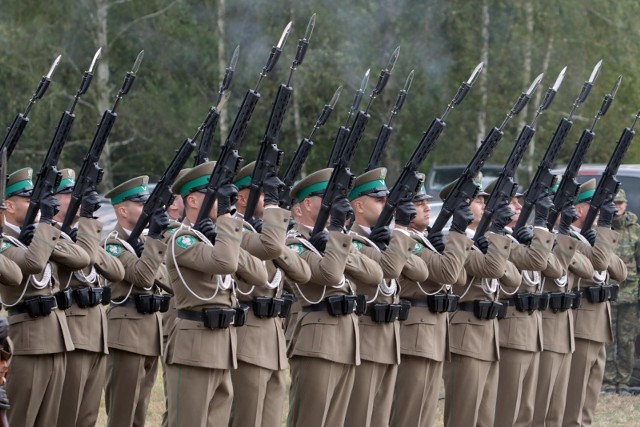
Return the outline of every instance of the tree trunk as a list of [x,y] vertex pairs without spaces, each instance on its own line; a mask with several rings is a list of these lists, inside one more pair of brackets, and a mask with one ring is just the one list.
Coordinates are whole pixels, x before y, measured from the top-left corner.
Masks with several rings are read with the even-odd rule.
[[484,64],[484,69],[479,78],[479,89],[481,96],[481,106],[478,113],[477,124],[477,130],[478,128],[476,147],[479,147],[486,133],[486,111],[488,100],[487,81],[487,77],[489,74],[489,27],[490,23],[489,2],[488,0],[483,0],[482,11],[482,30],[481,34],[483,42],[481,52],[481,60]]
[[[103,51],[102,57],[97,63],[97,68],[95,78],[93,82],[97,94],[97,108],[100,113],[111,107],[109,82],[110,78],[108,40],[108,0],[95,0],[96,5],[95,24],[95,33],[96,45],[102,47]],[[104,172],[102,180],[102,185],[106,191],[114,187],[111,156],[111,147],[107,139],[100,159],[100,163]]]
[[[225,13],[225,0],[218,0],[217,28],[218,32],[218,58],[219,70],[221,78],[224,76],[226,68],[226,61],[224,37],[225,35],[224,21]],[[220,113],[219,122],[220,146],[224,143],[226,135],[228,131],[228,116],[227,109],[225,106]]]
[[[532,79],[531,74],[532,50],[533,29],[534,25],[533,8],[531,1],[524,1],[525,17],[525,22],[526,30],[524,42],[524,51],[523,74],[522,72],[523,80],[523,90],[526,90],[530,84]],[[528,121],[528,117],[529,103],[527,103],[521,113],[520,112],[517,125],[517,129],[521,129]],[[538,89],[536,96],[542,92]]]

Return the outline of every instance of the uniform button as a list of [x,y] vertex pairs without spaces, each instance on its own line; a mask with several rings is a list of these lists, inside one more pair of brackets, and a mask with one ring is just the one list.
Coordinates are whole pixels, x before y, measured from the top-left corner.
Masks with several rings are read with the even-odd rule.
[[320,322],[322,320],[319,318],[318,317],[317,322]]
[[349,245],[343,243],[342,246],[344,248],[345,248]]

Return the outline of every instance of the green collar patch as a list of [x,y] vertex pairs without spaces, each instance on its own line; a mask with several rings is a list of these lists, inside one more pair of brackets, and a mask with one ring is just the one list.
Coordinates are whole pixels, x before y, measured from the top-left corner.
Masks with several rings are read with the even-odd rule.
[[165,231],[170,234],[171,234],[175,233],[178,228],[179,227],[171,227],[173,228],[169,228]]
[[299,255],[301,255],[305,250],[305,248],[300,244],[292,244],[287,246],[291,249],[291,250]]
[[416,244],[413,249],[413,253],[415,254],[419,254],[423,252],[423,248],[424,248],[423,244],[416,242]]
[[250,228],[245,225],[243,227],[243,232],[250,232],[251,230]]
[[363,246],[363,243],[359,241],[355,240],[353,240],[352,243],[355,248],[359,251],[361,251]]
[[188,235],[182,235],[176,239],[176,244],[180,247],[184,249],[186,249],[196,244],[197,240],[194,236]]
[[0,252],[3,252],[12,245],[11,244],[9,241],[3,240],[1,244],[0,245]]
[[122,251],[122,246],[118,244],[107,244],[106,248],[106,252],[113,256],[118,257],[121,255]]

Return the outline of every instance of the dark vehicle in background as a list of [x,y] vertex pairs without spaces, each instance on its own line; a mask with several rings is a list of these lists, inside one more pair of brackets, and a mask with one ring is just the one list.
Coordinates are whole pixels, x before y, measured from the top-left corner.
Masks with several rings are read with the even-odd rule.
[[[425,182],[426,193],[439,200],[439,194],[443,187],[460,177],[467,164],[453,164],[451,165],[433,165],[426,175]],[[492,180],[496,179],[503,168],[503,165],[495,164],[485,164],[482,169],[482,188],[486,187]]]

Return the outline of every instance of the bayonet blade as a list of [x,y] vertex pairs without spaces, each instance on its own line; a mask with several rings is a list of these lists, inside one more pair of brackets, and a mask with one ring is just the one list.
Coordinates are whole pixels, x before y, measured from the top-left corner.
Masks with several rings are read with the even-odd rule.
[[342,86],[339,86],[336,90],[334,94],[329,103],[329,106],[333,109],[335,106],[341,94],[342,88]]
[[567,68],[566,66],[565,66],[560,73],[551,89],[557,92],[559,88],[563,81]]
[[360,91],[364,93],[368,85],[369,77],[370,73],[370,69],[368,69],[365,74],[361,82],[361,84],[359,90]]
[[238,60],[239,54],[239,45],[237,45],[235,49],[228,67],[230,70],[234,71]]
[[390,73],[391,73],[394,67],[399,56],[400,46],[397,46],[390,58],[385,69]]
[[306,28],[305,34],[303,39],[309,42],[315,26],[316,17],[316,13],[314,13],[311,17]]
[[541,73],[533,82],[527,91],[526,94],[527,97],[530,97],[535,90],[536,90],[542,79],[544,75],[544,73]]
[[615,96],[617,92],[620,85],[622,79],[622,75],[619,75],[615,82],[613,87],[610,93],[610,96],[612,99],[616,97]]
[[276,46],[278,49],[282,49],[282,48],[286,42],[286,41],[291,30],[292,25],[292,21],[290,21],[285,28]]
[[144,54],[144,50],[141,50],[137,56],[131,71],[135,75],[138,71],[142,61]]
[[471,74],[467,82],[468,85],[471,86],[473,85],[479,76],[482,71],[484,66],[484,62],[480,62]]
[[57,66],[58,66],[61,59],[61,55],[57,55],[59,56],[56,58],[51,66],[49,71],[46,76],[47,79],[50,79]]
[[[632,130],[633,131],[635,127],[638,120],[639,118],[640,120],[640,111],[638,111],[638,112],[635,116],[634,120],[630,128],[630,130]],[[4,194],[4,193],[5,192],[1,193]]]
[[231,94],[229,92],[225,92],[216,106],[215,108],[219,113],[230,97]]
[[589,78],[588,83],[593,84],[599,73],[600,69],[602,65],[603,60],[600,60],[595,66]]
[[414,74],[415,70],[411,70],[411,71],[406,80],[405,84],[403,88],[403,91],[408,92],[411,86],[414,76]]
[[101,53],[102,48],[99,48],[96,52],[94,56],[90,66],[88,70],[88,73],[92,73],[95,65]]

